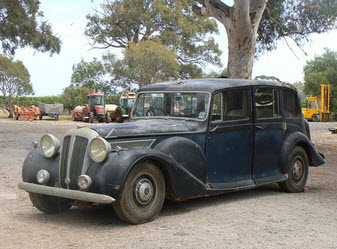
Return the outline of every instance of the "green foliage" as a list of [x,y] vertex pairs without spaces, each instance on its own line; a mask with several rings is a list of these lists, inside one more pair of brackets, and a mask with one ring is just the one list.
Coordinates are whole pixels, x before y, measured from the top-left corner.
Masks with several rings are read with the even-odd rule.
[[320,33],[328,31],[334,28],[337,16],[337,1],[333,0],[308,0],[304,1],[296,0],[269,0],[258,30],[258,45],[257,50],[260,52],[266,50],[270,50],[275,49],[279,40],[283,37],[288,37],[295,41],[297,45],[301,46],[304,41],[308,40],[308,35],[315,33]]
[[27,70],[21,61],[13,61],[13,58],[8,58],[4,56],[0,55],[0,92],[2,92],[4,99],[2,103],[1,103],[4,108],[10,113],[10,117],[12,115],[11,108],[13,104],[12,98],[15,96],[19,96],[27,94],[34,94],[32,86],[30,82],[30,76]]
[[321,91],[320,84],[330,84],[331,90],[331,94],[333,97],[330,102],[331,106],[331,111],[337,111],[337,99],[333,96],[337,96],[337,52],[332,51],[328,49],[325,49],[325,53],[323,55],[315,57],[313,60],[308,61],[304,68],[304,93],[310,95],[321,96]]
[[256,75],[255,80],[268,80],[273,81],[280,82],[282,81],[278,78],[274,76],[259,75],[261,76],[257,76]]
[[179,75],[179,66],[174,52],[168,47],[163,45],[159,42],[149,40],[138,43],[131,42],[124,52],[124,59],[115,65],[114,70],[117,77],[125,82],[133,82],[139,84],[140,87],[145,85],[167,80],[168,79],[176,79]]
[[83,87],[85,86],[78,87],[71,85],[69,87],[65,88],[63,92],[61,97],[62,99],[62,103],[64,104],[64,108],[69,110],[69,111],[74,109],[76,106],[85,104],[87,100],[87,95],[92,92],[89,88]]
[[49,51],[51,54],[60,52],[61,42],[59,38],[53,34],[50,24],[48,22],[38,20],[43,17],[43,13],[39,9],[40,2],[37,0],[0,0],[0,37],[2,48],[5,54],[10,54],[14,55],[15,51],[18,47],[23,47],[30,46],[39,51],[44,52]]
[[111,83],[108,79],[108,74],[109,66],[106,64],[101,62],[94,58],[94,60],[90,62],[86,62],[82,59],[80,63],[73,65],[73,73],[71,79],[72,85],[76,87],[80,87],[81,86],[85,87],[89,89],[93,92],[101,92],[105,94],[105,95],[109,93],[111,87]]
[[[208,35],[218,32],[215,21],[201,16],[194,15],[191,9],[192,0],[116,0],[118,1],[107,0],[102,6],[102,11],[97,12],[93,15],[87,15],[88,22],[85,34],[91,39],[93,47],[106,48],[121,48],[125,49],[124,54],[129,57],[117,63],[122,68],[126,68],[127,64],[139,65],[143,64],[150,65],[152,57],[148,57],[149,50],[146,41],[154,41],[156,47],[165,46],[171,49],[176,54],[176,60],[179,65],[179,72],[182,77],[192,77],[200,74],[201,68],[196,65],[202,65],[206,62],[217,65],[221,65],[219,57],[221,53],[213,38]],[[149,76],[142,75],[141,82],[134,82],[141,85],[145,82],[155,82],[155,80],[149,80]],[[171,73],[165,72],[166,77],[177,76],[171,69]],[[153,79],[158,78],[153,73],[151,73]],[[141,43],[144,42],[136,49],[136,44]],[[167,53],[172,54],[168,49],[164,49]],[[156,51],[156,58],[160,53],[160,51]],[[170,68],[176,63],[170,62]],[[167,62],[172,59],[171,54]],[[152,56],[154,49],[152,49]],[[143,70],[139,68],[137,70]]]
[[223,69],[223,70],[218,72],[214,71],[212,71],[204,77],[209,78],[220,78],[227,77],[227,68]]
[[[62,98],[58,96],[57,96],[36,97],[18,96],[15,97],[13,97],[13,105],[24,106],[37,106],[38,104],[38,102],[49,104],[60,103],[62,103]],[[0,96],[0,103],[4,100],[4,96]]]

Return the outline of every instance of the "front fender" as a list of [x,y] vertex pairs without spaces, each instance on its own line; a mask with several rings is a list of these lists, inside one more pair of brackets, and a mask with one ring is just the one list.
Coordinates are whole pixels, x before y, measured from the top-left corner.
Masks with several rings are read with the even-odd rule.
[[154,162],[162,171],[165,177],[167,187],[170,187],[172,191],[177,197],[184,198],[192,198],[202,196],[206,194],[206,185],[199,179],[192,174],[174,159],[155,149],[142,147],[137,147],[116,153],[112,153],[104,164],[103,166],[95,163],[88,169],[88,174],[94,176],[96,184],[95,187],[97,192],[106,194],[120,200],[126,178],[131,169],[138,163],[147,160]]
[[295,146],[301,146],[306,152],[308,157],[309,165],[310,166],[319,166],[325,163],[324,155],[319,153],[312,143],[303,133],[299,132],[294,132],[289,135],[285,140],[282,147],[280,165],[281,170],[284,174],[288,172],[289,170],[288,159],[289,161],[289,156],[291,152]]
[[59,174],[59,163],[60,153],[58,153],[54,156],[51,158],[47,158],[43,156],[41,151],[39,147],[38,147],[36,148],[35,148],[31,151],[29,153],[26,157],[23,164],[22,173],[22,178],[24,182],[33,183],[38,184],[37,179],[37,173],[40,169],[44,169],[48,171],[50,175],[50,179],[46,185],[49,186],[54,186]]

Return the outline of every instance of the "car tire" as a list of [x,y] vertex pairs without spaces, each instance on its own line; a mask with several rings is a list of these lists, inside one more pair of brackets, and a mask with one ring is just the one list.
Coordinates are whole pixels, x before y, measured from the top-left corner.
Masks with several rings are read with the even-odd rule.
[[318,122],[319,120],[319,116],[317,114],[313,114],[312,119],[313,122]]
[[116,213],[120,219],[132,224],[139,224],[151,221],[158,215],[163,205],[165,197],[165,182],[164,177],[160,169],[153,164],[148,162],[144,162],[135,166],[130,172],[126,179],[121,197],[118,201],[113,204]]
[[308,171],[309,171],[307,154],[306,153],[302,147],[296,146],[292,151],[289,157],[288,164],[289,169],[288,172],[288,179],[284,182],[282,182],[279,184],[282,190],[286,192],[293,193],[298,193],[303,191],[308,177]]
[[33,193],[29,193],[30,200],[37,209],[47,214],[53,214],[63,212],[67,210],[71,207],[70,200],[56,197]]
[[117,107],[115,113],[115,119],[117,123],[122,123],[124,122],[123,113],[122,109],[119,107]]

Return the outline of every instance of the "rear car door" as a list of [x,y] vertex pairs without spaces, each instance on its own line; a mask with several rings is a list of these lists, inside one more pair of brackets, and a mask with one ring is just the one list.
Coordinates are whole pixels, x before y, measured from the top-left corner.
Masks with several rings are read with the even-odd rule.
[[269,182],[285,179],[285,176],[281,172],[279,161],[279,158],[285,137],[285,130],[286,126],[283,121],[281,113],[280,96],[280,89],[275,87],[265,87],[253,86],[254,122],[254,152],[253,169],[252,173],[254,182],[258,185]]

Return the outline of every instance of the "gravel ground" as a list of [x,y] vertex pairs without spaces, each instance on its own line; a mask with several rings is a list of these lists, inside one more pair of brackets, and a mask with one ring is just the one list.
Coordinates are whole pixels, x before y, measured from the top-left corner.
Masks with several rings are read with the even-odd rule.
[[330,248],[337,249],[337,152],[337,135],[331,135],[327,128],[337,127],[337,123],[311,123],[312,137],[318,149],[326,154],[327,163],[321,167],[311,168],[307,185],[309,193],[289,194],[280,191],[277,185],[270,185],[256,189],[206,198],[201,198],[175,204],[165,203],[162,211],[155,221],[146,224],[134,226],[125,224],[118,219],[111,208],[72,208],[69,212],[53,215],[45,215],[32,206],[27,193],[18,189],[17,184],[21,179],[21,168],[25,157],[32,147],[31,142],[34,140],[38,141],[43,134],[52,133],[61,139],[64,132],[78,124],[68,120],[52,121],[47,120],[37,121],[17,121],[0,118],[0,248],[141,248]]

